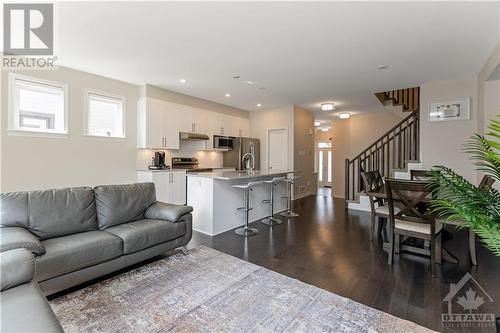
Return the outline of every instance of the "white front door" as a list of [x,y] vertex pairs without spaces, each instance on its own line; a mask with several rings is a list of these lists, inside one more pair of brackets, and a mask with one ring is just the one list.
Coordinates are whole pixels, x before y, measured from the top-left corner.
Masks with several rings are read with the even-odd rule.
[[318,187],[331,186],[332,184],[332,151],[331,147],[326,149],[318,149],[317,151],[318,157],[317,155],[318,167]]
[[288,133],[287,129],[268,129],[268,170],[288,170]]

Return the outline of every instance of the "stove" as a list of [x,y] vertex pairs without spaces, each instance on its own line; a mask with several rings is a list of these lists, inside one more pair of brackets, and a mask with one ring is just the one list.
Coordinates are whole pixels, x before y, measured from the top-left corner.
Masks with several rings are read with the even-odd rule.
[[197,158],[185,157],[173,157],[172,160],[172,164],[171,162],[172,169],[185,169],[187,173],[188,172],[210,172],[214,170],[211,168],[199,168],[199,162]]

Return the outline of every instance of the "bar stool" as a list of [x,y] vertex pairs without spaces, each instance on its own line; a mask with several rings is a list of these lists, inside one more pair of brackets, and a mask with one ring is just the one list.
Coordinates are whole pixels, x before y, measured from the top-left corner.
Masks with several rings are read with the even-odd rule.
[[231,186],[234,188],[240,189],[244,191],[244,204],[245,206],[237,208],[238,211],[245,211],[245,226],[237,229],[235,231],[236,234],[245,237],[252,236],[257,234],[260,232],[255,228],[249,227],[249,211],[254,209],[250,207],[250,191],[253,191],[252,187],[262,184],[261,180],[256,182],[250,182],[246,184],[236,185]]
[[261,202],[270,204],[270,215],[267,217],[261,220],[262,223],[268,225],[273,226],[271,225],[281,224],[282,222],[281,220],[273,217],[274,215],[274,188],[277,184],[278,182],[282,182],[287,178],[283,176],[284,177],[275,177],[271,180],[263,181],[264,183],[269,184],[270,184],[270,199],[268,200],[264,200]]
[[287,196],[281,198],[283,199],[287,199],[287,210],[283,212],[280,213],[280,215],[286,217],[291,218],[300,216],[299,215],[299,214],[294,212],[291,210],[292,202],[292,188],[295,182],[301,178],[300,176],[292,176],[291,178],[287,178],[284,180],[287,184]]

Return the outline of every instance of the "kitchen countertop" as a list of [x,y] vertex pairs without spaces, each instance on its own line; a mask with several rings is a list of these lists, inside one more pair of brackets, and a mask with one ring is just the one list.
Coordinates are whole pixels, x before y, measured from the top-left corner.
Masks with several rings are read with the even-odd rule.
[[146,172],[186,172],[186,169],[156,169],[158,170],[152,169],[137,169],[137,171]]
[[187,174],[188,177],[194,177],[213,178],[213,179],[230,181],[235,180],[242,180],[256,178],[272,176],[285,175],[290,173],[294,173],[299,172],[291,170],[289,171],[281,171],[277,170],[275,171],[256,171],[252,173],[248,172],[224,171],[202,172],[199,173],[193,172]]

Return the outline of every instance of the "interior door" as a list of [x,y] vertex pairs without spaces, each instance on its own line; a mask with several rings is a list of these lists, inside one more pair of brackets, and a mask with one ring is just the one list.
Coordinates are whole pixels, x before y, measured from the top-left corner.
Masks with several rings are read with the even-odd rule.
[[333,153],[331,148],[326,149],[318,149],[317,154],[318,154],[317,158],[318,164],[318,187],[332,186],[332,173]]
[[288,170],[288,136],[287,129],[268,129],[268,162],[267,164],[268,170]]

